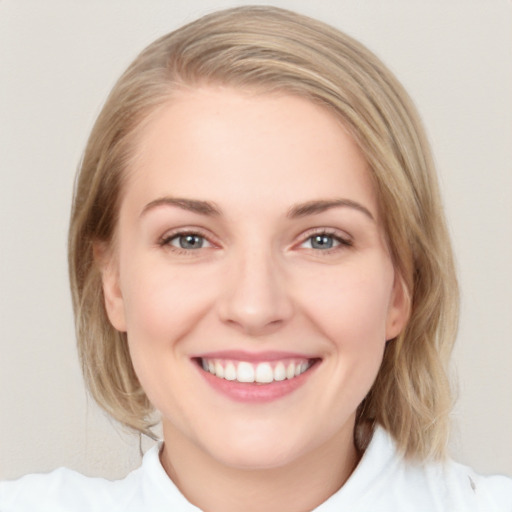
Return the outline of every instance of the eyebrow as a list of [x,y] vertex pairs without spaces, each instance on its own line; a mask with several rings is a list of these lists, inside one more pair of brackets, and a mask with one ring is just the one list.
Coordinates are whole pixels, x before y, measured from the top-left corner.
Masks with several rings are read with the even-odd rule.
[[[334,199],[330,200],[314,200],[292,206],[287,213],[287,217],[292,218],[298,218],[321,213],[334,208],[346,207],[354,209],[364,214],[372,220],[376,220],[371,212],[364,206],[358,202],[347,199]],[[212,202],[208,201],[165,196],[154,200],[147,204],[141,212],[141,216],[153,209],[162,206],[174,206],[195,213],[208,216],[218,216],[222,215],[221,209]]]
[[345,207],[351,208],[361,212],[375,222],[375,219],[370,210],[358,202],[347,199],[333,199],[331,200],[314,200],[299,204],[291,207],[287,214],[288,217],[293,218],[297,218],[321,213],[334,208]]
[[141,213],[141,216],[145,214],[149,211],[160,206],[174,206],[189,211],[203,215],[210,216],[217,216],[221,215],[221,210],[213,203],[208,201],[170,197],[166,196],[153,200],[144,207]]

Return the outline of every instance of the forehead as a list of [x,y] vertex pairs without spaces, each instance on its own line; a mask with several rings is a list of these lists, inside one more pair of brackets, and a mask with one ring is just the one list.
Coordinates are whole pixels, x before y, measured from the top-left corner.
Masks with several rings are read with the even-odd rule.
[[282,93],[262,94],[225,87],[202,87],[178,92],[152,115],[138,133],[135,149],[136,156],[130,170],[125,194],[129,196],[135,191],[148,200],[164,194],[187,197],[206,198],[213,201],[245,200],[247,205],[256,199],[262,201],[275,200],[277,194],[282,202],[297,203],[313,199],[349,195],[349,199],[364,201],[376,212],[375,195],[365,159],[339,118],[324,108],[302,97]]

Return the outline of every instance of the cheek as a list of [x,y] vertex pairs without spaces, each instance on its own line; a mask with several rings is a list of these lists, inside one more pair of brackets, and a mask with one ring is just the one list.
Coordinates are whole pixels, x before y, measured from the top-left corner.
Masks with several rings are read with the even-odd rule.
[[127,264],[124,270],[125,278],[122,282],[122,291],[124,299],[127,328],[128,335],[133,344],[142,344],[148,347],[152,346],[157,347],[161,345],[171,346],[177,343],[187,332],[191,330],[211,302],[212,288],[212,280],[208,277],[195,272],[183,272],[183,269],[176,269],[149,258],[148,262],[139,263],[136,269]]
[[392,288],[393,271],[388,272],[374,271],[359,271],[355,268],[325,280],[322,293],[317,286],[316,293],[310,291],[308,303],[309,318],[320,331],[324,339],[325,362],[332,375],[330,387],[325,388],[319,406],[331,410],[334,426],[344,422],[348,412],[353,413],[371,389],[380,368],[386,343],[386,323]]
[[190,385],[187,380],[190,376],[184,371],[183,358],[188,358],[184,350],[187,345],[181,342],[194,329],[207,307],[209,293],[202,284],[204,277],[195,279],[193,274],[174,270],[151,259],[146,262],[138,260],[136,268],[129,261],[123,269],[122,290],[124,300],[128,343],[133,366],[142,386],[155,407],[160,410],[165,410],[171,402],[175,410],[181,410],[181,402],[179,398]]
[[385,345],[386,337],[386,324],[392,292],[393,280],[393,270],[386,265],[376,265],[374,269],[369,266],[362,268],[344,268],[342,272],[322,276],[316,283],[316,287],[309,287],[307,306],[311,317],[316,319],[317,326],[321,328],[328,339],[344,352],[354,351],[363,355]]

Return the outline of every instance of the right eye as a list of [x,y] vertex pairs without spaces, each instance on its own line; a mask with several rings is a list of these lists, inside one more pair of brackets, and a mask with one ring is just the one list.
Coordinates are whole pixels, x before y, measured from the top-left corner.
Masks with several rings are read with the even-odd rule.
[[208,247],[211,247],[211,243],[203,236],[197,233],[190,232],[188,233],[181,233],[173,234],[169,236],[163,238],[160,245],[165,246],[170,246],[170,247],[187,251],[191,251],[200,249]]

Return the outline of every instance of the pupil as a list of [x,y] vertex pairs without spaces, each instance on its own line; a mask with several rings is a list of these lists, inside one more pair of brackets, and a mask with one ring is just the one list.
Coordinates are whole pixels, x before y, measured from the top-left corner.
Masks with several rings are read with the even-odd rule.
[[180,247],[184,249],[191,249],[200,248],[202,245],[202,239],[200,236],[196,235],[187,235],[180,237]]
[[317,235],[313,237],[312,242],[312,246],[313,248],[322,249],[329,249],[333,247],[333,240],[331,236],[325,235]]

